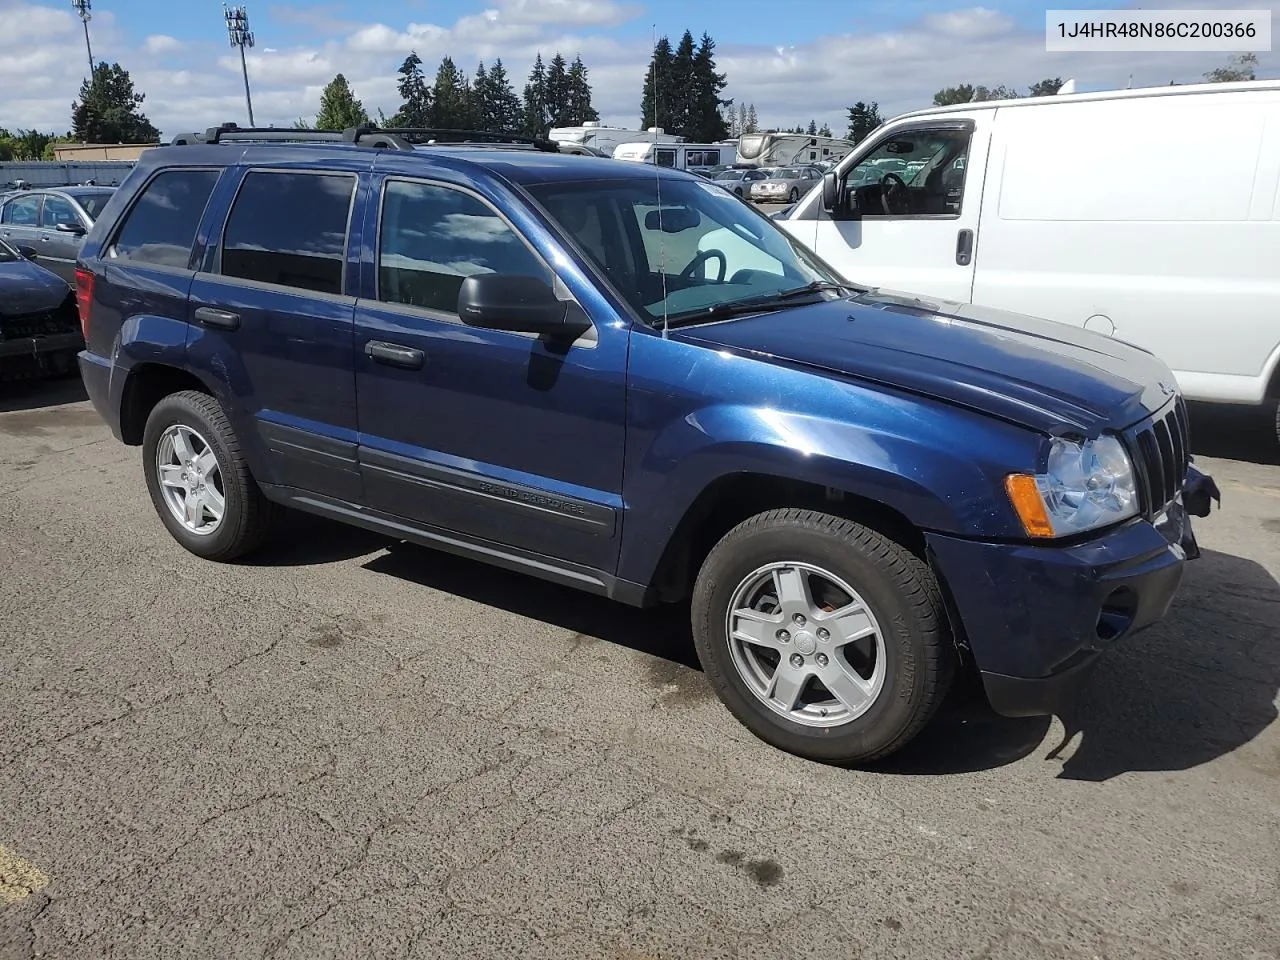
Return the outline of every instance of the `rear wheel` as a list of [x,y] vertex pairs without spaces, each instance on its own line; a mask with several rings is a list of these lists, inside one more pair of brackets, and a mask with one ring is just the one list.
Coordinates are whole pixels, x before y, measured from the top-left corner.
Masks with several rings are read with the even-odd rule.
[[955,667],[955,654],[936,582],[925,564],[898,543],[852,521],[808,510],[784,509],[753,516],[728,533],[712,551],[699,574],[693,597],[694,637],[700,659],[713,688],[737,719],[764,741],[799,756],[828,763],[847,764],[870,761],[900,749],[922,728],[943,700]]
[[792,188],[790,192],[788,197],[788,201],[793,204],[797,202],[799,198],[798,188]]
[[190,552],[210,560],[230,560],[255,550],[269,535],[273,511],[251,474],[227,418],[215,398],[196,391],[183,391],[160,400],[147,419],[143,440],[144,471],[149,493],[159,516],[173,537]]

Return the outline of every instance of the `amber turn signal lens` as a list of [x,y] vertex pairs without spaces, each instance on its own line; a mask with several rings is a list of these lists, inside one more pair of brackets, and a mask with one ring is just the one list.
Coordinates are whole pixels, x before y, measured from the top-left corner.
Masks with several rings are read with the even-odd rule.
[[1054,530],[1048,516],[1035,477],[1027,475],[1014,474],[1006,477],[1005,484],[1006,490],[1028,536],[1035,538],[1053,538]]

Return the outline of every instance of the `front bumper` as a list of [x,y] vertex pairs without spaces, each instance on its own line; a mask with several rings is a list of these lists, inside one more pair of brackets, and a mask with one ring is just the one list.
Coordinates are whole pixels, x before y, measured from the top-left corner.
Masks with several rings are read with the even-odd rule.
[[1007,717],[1055,714],[1072,698],[1107,647],[1155,623],[1165,615],[1179,587],[1185,562],[1200,555],[1181,495],[1153,522],[1137,518],[1090,541],[1066,547],[991,543],[927,534],[931,562],[942,580],[993,709]]

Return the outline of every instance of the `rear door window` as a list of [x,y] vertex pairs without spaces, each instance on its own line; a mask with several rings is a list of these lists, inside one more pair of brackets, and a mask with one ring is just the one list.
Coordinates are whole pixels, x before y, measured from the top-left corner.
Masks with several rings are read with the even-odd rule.
[[12,199],[5,207],[0,222],[16,226],[36,226],[38,222],[40,202],[39,194]]
[[188,268],[195,236],[209,199],[220,175],[220,171],[208,170],[177,169],[160,173],[147,184],[126,217],[106,255],[110,258],[178,268]]
[[221,275],[328,294],[342,294],[348,225],[357,178],[354,174],[253,171],[247,174],[233,206],[224,231],[220,268]]

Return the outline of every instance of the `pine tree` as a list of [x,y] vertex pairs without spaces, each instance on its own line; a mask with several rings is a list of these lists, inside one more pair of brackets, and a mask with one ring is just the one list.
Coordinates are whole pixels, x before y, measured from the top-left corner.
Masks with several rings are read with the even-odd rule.
[[369,118],[361,101],[356,98],[344,75],[340,72],[323,90],[321,94],[320,108],[315,121],[315,129],[328,131],[343,130],[368,122]]
[[674,55],[668,39],[664,36],[657,41],[645,78],[642,96],[642,129],[658,127],[673,133],[671,107]]
[[493,131],[499,129],[496,113],[496,104],[490,88],[488,72],[482,59],[469,88],[469,106],[470,122],[477,130]]
[[805,132],[810,136],[817,136],[817,125],[815,120],[811,119]]
[[826,122],[818,129],[818,136],[828,138],[832,138],[834,135],[830,127]]
[[869,104],[859,101],[848,109],[848,128],[845,138],[855,143],[860,142],[883,122],[878,110],[878,102],[873,101]]
[[432,121],[430,126],[441,128],[466,128],[470,120],[469,85],[450,57],[446,55],[439,64],[432,91]]
[[540,53],[538,53],[524,90],[523,103],[525,133],[536,136],[546,136],[550,126],[550,116],[548,110],[548,97],[546,69]]
[[130,74],[117,63],[108,64],[104,61],[94,66],[92,78],[82,82],[78,101],[72,104],[71,111],[74,138],[80,142],[113,144],[118,143],[137,144],[159,142],[159,132],[140,110],[146,95],[136,92]]
[[490,67],[487,79],[487,92],[492,104],[494,130],[509,131],[518,131],[523,125],[523,111],[521,102],[514,90],[500,58]]
[[389,122],[391,126],[406,127],[428,127],[431,123],[431,90],[421,69],[422,60],[412,50],[399,67],[397,88],[403,104]]
[[723,99],[721,95],[726,85],[726,75],[716,72],[714,55],[715,43],[709,35],[704,32],[693,60],[693,71],[690,92],[690,113],[687,136],[693,142],[713,143],[725,139],[729,133],[729,125],[725,122],[724,110],[732,105],[732,100]]
[[747,105],[746,124],[744,132],[749,133],[757,133],[759,130],[756,110],[754,103]]
[[567,63],[560,53],[556,52],[547,68],[546,87],[546,108],[549,119],[549,125],[553,127],[566,125],[569,91]]
[[592,104],[592,93],[588,78],[588,71],[579,54],[570,65],[567,77],[566,116],[564,123],[568,125],[579,125],[588,121],[599,121],[599,114]]
[[691,133],[694,122],[696,89],[695,60],[696,50],[692,32],[686,30],[676,48],[672,65],[672,77],[670,91],[671,126],[669,132],[679,135],[692,142],[702,142]]
[[739,103],[737,114],[736,131],[735,135],[740,137],[744,133],[749,132],[747,128],[747,105],[744,103]]

